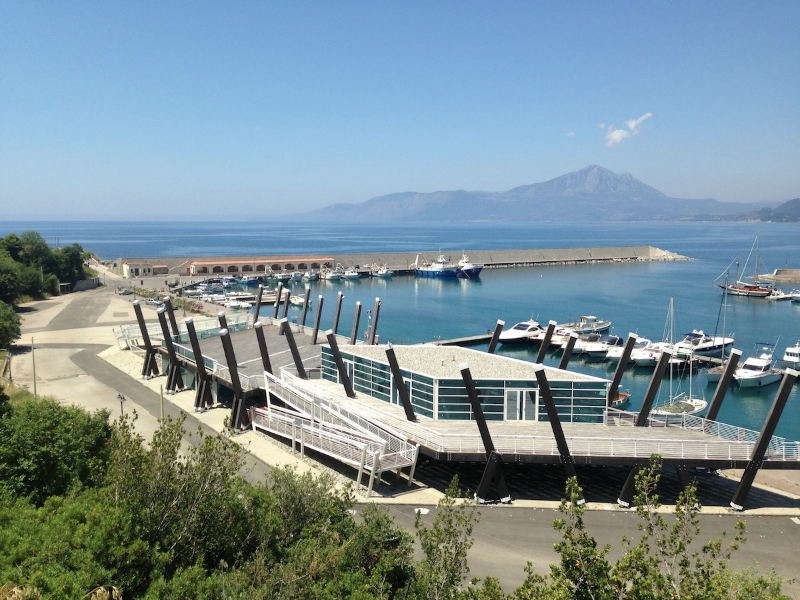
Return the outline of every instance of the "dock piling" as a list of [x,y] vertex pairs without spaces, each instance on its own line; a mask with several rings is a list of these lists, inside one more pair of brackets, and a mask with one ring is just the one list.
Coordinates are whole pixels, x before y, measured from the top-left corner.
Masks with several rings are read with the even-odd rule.
[[332,330],[334,334],[337,334],[343,298],[343,294],[340,290],[337,294],[337,301],[335,310],[333,323]]
[[320,294],[318,297],[318,302],[312,336],[311,344],[316,346],[318,335],[321,319],[324,297]]
[[620,383],[625,370],[630,359],[631,354],[638,337],[635,333],[629,333],[622,355],[616,369],[611,383],[608,389],[608,393],[606,403],[607,408],[611,406],[618,393]]
[[380,298],[376,297],[372,318],[368,340],[368,345],[374,345],[377,337],[377,329],[379,312],[381,304]]
[[361,309],[361,302],[357,301],[356,303],[354,320],[350,340],[350,345],[355,345],[357,340],[358,332],[358,328],[360,319]]
[[545,334],[540,346],[535,362],[537,364],[542,364],[546,355],[548,349],[550,345],[553,333],[557,324],[556,322],[551,320],[548,324]]
[[574,332],[571,332],[567,341],[567,345],[563,351],[561,359],[558,368],[560,370],[567,370],[568,365],[576,342],[578,338],[578,334]]
[[505,324],[504,320],[498,320],[495,327],[494,331],[487,350],[487,353],[494,354],[498,343],[500,334]]

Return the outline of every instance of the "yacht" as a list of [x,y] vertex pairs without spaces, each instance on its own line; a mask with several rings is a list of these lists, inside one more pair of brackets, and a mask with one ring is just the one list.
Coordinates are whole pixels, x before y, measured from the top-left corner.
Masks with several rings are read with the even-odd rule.
[[710,336],[706,334],[701,330],[693,330],[691,333],[685,334],[684,339],[675,344],[675,355],[684,357],[689,355],[708,356],[715,354],[720,354],[725,349],[733,345],[734,341],[734,337],[714,336]]
[[[625,348],[625,344],[613,346],[608,348],[606,355],[606,359],[613,363],[618,363],[621,359]],[[648,346],[651,342],[651,340],[642,337],[638,337],[635,342],[634,347],[632,351],[640,350]]]
[[783,357],[782,362],[786,363],[789,367],[796,370],[800,369],[800,341],[792,347],[787,347]]
[[534,341],[534,336],[543,330],[538,321],[530,320],[518,323],[509,329],[503,330],[498,337],[501,344],[519,344],[530,343]]
[[742,365],[734,373],[733,377],[740,387],[762,387],[776,383],[781,380],[782,374],[774,368],[773,353],[774,349],[774,345],[761,343],[761,351],[756,350],[753,356],[747,358]]
[[581,316],[577,322],[560,324],[559,327],[573,331],[578,334],[599,333],[606,331],[611,327],[612,322],[609,320],[601,320],[593,315],[584,315],[586,316]]

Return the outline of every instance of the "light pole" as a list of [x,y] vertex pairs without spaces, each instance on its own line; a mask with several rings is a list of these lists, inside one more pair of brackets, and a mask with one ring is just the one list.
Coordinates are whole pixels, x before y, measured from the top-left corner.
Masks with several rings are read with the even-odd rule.
[[126,400],[126,399],[124,395],[120,393],[118,393],[117,398],[119,400],[120,404],[120,408],[121,416],[123,416],[124,415],[123,404]]

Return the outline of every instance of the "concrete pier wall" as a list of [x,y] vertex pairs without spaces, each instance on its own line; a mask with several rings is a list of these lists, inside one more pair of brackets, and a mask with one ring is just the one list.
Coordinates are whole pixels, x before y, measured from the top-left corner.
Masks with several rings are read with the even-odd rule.
[[[464,249],[473,264],[484,264],[487,269],[523,266],[536,266],[615,262],[648,261],[667,261],[690,260],[687,257],[651,246],[621,246],[543,249],[477,250]],[[331,254],[335,262],[347,267],[358,265],[363,268],[367,264],[387,265],[392,269],[410,269],[419,253],[421,260],[433,261],[439,257],[440,250],[428,250],[417,253],[385,253]],[[189,264],[194,260],[229,262],[233,257],[199,257],[193,258],[181,257],[167,258],[120,258],[115,261],[117,273],[122,274],[122,263],[127,262],[156,262],[169,266],[169,276],[185,275]],[[448,250],[440,253],[456,263],[461,257],[461,250]],[[242,256],[235,259],[250,259],[254,256]]]

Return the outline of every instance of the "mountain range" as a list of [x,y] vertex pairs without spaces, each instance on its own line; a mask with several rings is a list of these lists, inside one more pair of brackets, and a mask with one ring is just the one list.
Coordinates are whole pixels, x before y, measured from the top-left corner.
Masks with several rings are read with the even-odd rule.
[[592,165],[545,182],[521,186],[504,192],[469,191],[461,190],[426,193],[403,192],[384,195],[359,203],[339,203],[320,208],[294,217],[309,221],[349,222],[534,221],[663,221],[686,220],[760,220],[781,208],[774,209],[764,203],[739,203],[723,202],[712,199],[689,199],[671,198],[627,173],[617,174],[600,166]]

